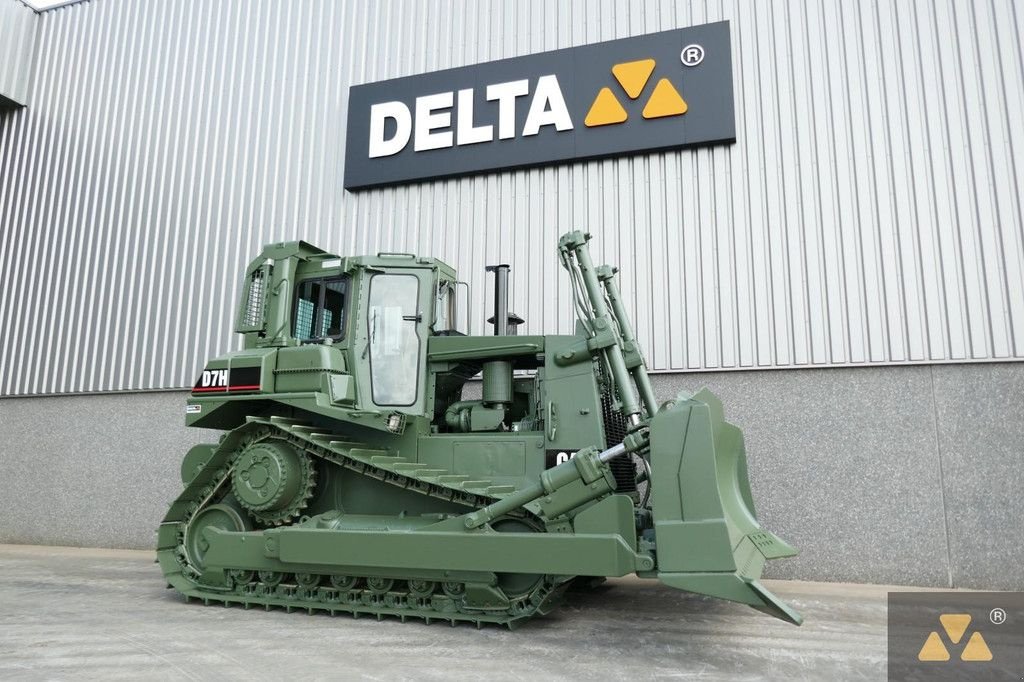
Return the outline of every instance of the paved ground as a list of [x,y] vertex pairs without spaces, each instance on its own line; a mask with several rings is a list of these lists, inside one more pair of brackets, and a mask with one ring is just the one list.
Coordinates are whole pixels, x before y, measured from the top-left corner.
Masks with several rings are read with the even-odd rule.
[[651,581],[620,578],[593,592],[573,594],[562,608],[513,632],[501,629],[371,620],[186,604],[175,592],[165,589],[151,552],[0,545],[0,679],[239,679],[252,680],[313,679],[607,679],[677,677],[708,679],[879,679],[885,677],[885,587],[816,583],[769,581],[769,586],[807,617],[803,627],[787,625],[744,607],[678,592]]

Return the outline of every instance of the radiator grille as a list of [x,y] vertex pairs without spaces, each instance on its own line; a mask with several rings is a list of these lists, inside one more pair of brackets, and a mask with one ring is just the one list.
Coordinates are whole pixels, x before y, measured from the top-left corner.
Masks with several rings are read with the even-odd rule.
[[[614,401],[612,396],[610,382],[602,380],[601,401],[602,416],[606,439],[606,447],[611,447],[617,445],[623,441],[628,432],[628,423],[622,413],[614,408]],[[610,466],[616,481],[616,489],[620,492],[631,492],[636,490],[636,474],[635,465],[632,457],[617,457],[610,462]]]

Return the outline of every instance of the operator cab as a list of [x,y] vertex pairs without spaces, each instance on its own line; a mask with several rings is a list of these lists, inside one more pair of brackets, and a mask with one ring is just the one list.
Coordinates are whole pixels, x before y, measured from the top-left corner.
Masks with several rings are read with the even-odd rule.
[[[339,387],[338,403],[364,409],[426,416],[434,408],[435,385],[427,370],[427,340],[434,336],[464,336],[468,330],[468,285],[457,281],[455,270],[439,260],[398,253],[379,253],[375,256],[338,257],[301,241],[271,245],[248,268],[236,330],[244,335],[246,348],[273,347],[278,349],[274,372],[276,391],[322,390],[319,377],[322,372]],[[344,392],[340,390],[345,375],[352,378]]]
[[[338,257],[302,243],[289,248],[287,258],[272,258],[264,276],[271,290],[291,291],[291,297],[267,297],[266,322],[254,344],[280,346],[279,358],[313,357],[321,370],[354,376],[360,405],[398,411],[410,414],[423,414],[429,410],[426,371],[427,338],[436,335],[460,335],[458,295],[460,291],[454,270],[439,260],[398,253],[380,253],[375,256]],[[309,355],[311,345],[329,346],[334,350]],[[260,270],[253,270],[254,281],[260,277]],[[288,330],[275,336],[275,329]]]

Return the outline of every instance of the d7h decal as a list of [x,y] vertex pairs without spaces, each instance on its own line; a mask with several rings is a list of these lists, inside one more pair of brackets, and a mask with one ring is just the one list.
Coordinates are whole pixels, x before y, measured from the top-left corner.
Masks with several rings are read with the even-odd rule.
[[258,391],[261,387],[261,376],[259,367],[239,367],[228,369],[204,369],[191,392],[195,393],[235,392]]

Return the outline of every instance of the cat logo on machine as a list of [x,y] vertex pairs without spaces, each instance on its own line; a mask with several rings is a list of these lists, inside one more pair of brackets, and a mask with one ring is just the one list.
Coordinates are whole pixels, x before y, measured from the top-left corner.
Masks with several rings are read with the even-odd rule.
[[259,391],[261,387],[260,367],[234,367],[229,369],[204,369],[193,389],[192,393],[202,393]]
[[576,454],[576,451],[572,451],[556,449],[551,449],[545,451],[545,468],[549,469],[560,465],[574,458]]

